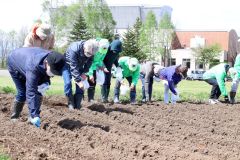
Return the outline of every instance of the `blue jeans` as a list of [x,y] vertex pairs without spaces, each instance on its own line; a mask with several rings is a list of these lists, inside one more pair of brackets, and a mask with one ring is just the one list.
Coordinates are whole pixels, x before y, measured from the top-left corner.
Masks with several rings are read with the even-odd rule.
[[[116,82],[114,90],[114,98],[118,98],[119,100],[120,89],[121,85],[120,80],[119,82],[116,78]],[[136,86],[134,86],[134,89],[130,90],[130,100],[131,102],[135,102],[136,100]],[[132,82],[132,77],[126,77],[127,81],[128,79],[129,85],[130,86]]]
[[144,100],[149,99],[147,100],[151,100],[152,94],[153,79],[153,77],[150,77],[149,81],[146,85],[145,80],[145,76],[144,74],[140,74],[140,79],[142,83],[142,99]]
[[[10,65],[9,64],[8,69],[13,81],[14,81],[17,91],[16,97],[15,97],[17,102],[25,102],[26,100],[26,77],[23,75],[13,67]],[[36,101],[35,101],[35,105],[29,105],[33,103],[34,103],[33,101],[29,100],[28,99],[29,116],[30,114],[32,118],[35,117],[40,117],[40,113],[41,99],[42,95],[40,93],[36,93],[35,96]]]
[[8,69],[13,81],[14,81],[17,91],[16,98],[15,96],[16,100],[16,101],[21,102],[25,102],[26,100],[26,80],[25,76],[21,75],[21,73],[15,70],[11,67],[9,65]]
[[[67,64],[66,63],[62,70],[62,75],[64,82],[64,91],[65,95],[69,97],[69,96],[73,95],[72,88],[72,78],[70,70],[70,66]],[[84,94],[84,91],[82,89],[81,90],[77,84],[76,85],[76,89],[75,94]]]

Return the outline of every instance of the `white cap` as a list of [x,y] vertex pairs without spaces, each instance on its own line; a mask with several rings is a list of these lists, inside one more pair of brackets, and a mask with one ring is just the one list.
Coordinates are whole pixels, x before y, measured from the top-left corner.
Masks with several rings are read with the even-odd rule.
[[130,58],[129,61],[129,68],[131,71],[135,71],[137,68],[139,63],[137,59],[135,58]]
[[109,45],[109,41],[106,39],[101,39],[99,42],[99,48],[102,49],[100,48],[107,49],[108,49]]

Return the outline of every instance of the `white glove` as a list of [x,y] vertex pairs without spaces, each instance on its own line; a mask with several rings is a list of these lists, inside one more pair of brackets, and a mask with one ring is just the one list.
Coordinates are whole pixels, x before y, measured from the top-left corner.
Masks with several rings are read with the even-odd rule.
[[82,82],[84,86],[84,90],[88,89],[90,86],[87,79],[83,81]]
[[117,67],[116,72],[116,78],[118,81],[122,81],[123,79],[122,69],[119,67]]
[[44,83],[38,86],[38,92],[42,94],[43,96],[49,88],[50,86],[48,82],[47,82],[45,83]]

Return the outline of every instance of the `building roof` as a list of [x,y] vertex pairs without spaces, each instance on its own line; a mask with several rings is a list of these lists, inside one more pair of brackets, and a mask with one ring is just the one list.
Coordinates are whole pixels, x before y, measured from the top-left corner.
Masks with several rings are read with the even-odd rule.
[[174,49],[181,48],[189,48],[190,46],[190,40],[195,37],[197,36],[201,37],[205,39],[205,45],[210,45],[218,43],[222,48],[223,50],[228,51],[229,47],[229,32],[227,31],[176,31],[176,34],[175,38],[173,42],[173,47]]

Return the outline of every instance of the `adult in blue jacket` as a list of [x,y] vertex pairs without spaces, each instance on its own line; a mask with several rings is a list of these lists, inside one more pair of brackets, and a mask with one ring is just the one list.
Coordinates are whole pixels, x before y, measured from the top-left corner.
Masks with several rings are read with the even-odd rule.
[[37,127],[40,127],[40,109],[42,97],[42,93],[40,90],[40,86],[47,86],[47,84],[50,84],[50,77],[53,77],[55,75],[60,75],[65,62],[64,56],[62,54],[52,51],[45,50],[37,47],[33,47],[29,48],[20,48],[15,50],[10,53],[7,60],[8,64],[8,70],[15,84],[17,91],[17,93],[13,107],[13,112],[10,119],[18,119],[23,108],[25,100],[27,100],[29,111],[30,116],[29,117],[30,122]]
[[186,66],[178,65],[173,66],[167,67],[161,70],[160,71],[160,79],[164,80],[163,81],[164,87],[164,103],[168,104],[169,102],[169,88],[172,93],[172,96],[171,101],[173,104],[176,103],[177,97],[179,96],[176,87],[179,82],[185,77],[186,77],[188,69]]
[[[93,57],[98,50],[98,42],[94,39],[89,39],[91,40],[84,41],[72,42],[66,51],[65,56],[66,60],[66,64],[63,70],[62,74],[64,81],[64,92],[68,99],[68,106],[70,110],[74,109],[80,109],[81,107],[81,102],[83,97],[84,91],[84,82],[88,83],[87,80],[86,73],[88,72],[93,60]],[[76,84],[76,89],[74,97],[72,91],[72,86],[71,81],[72,77],[73,77]]]

